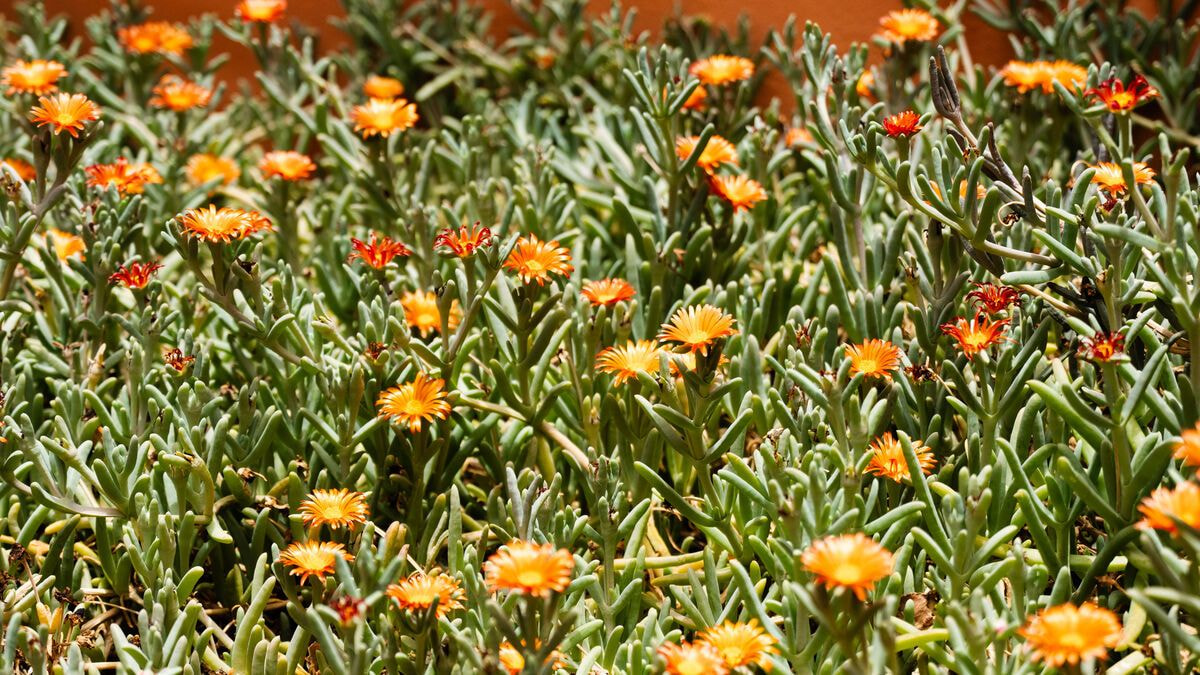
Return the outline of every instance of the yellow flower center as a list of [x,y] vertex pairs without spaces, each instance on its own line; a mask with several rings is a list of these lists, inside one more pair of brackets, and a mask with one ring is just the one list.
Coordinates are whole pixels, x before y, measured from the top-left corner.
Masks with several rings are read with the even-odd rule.
[[878,362],[873,359],[860,359],[858,370],[865,373],[875,372],[880,370]]
[[709,671],[709,663],[699,658],[692,657],[677,663],[675,670],[680,675],[706,675]]
[[528,569],[520,571],[517,577],[517,581],[524,586],[534,587],[541,586],[545,581],[545,577],[540,570]]

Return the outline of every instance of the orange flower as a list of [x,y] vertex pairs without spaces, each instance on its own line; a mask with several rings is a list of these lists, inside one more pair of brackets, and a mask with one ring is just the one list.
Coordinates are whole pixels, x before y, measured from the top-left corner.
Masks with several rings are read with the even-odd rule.
[[551,275],[568,276],[573,270],[570,253],[555,240],[547,242],[540,241],[535,235],[531,234],[525,237],[520,238],[502,266],[510,269],[526,284],[536,281],[540,286],[550,279]]
[[365,139],[377,135],[387,139],[392,133],[406,130],[414,126],[419,118],[415,105],[402,98],[389,100],[383,99],[370,99],[366,104],[355,106],[350,113],[355,124],[354,130],[361,133]]
[[589,281],[581,288],[581,295],[585,298],[594,306],[610,306],[622,301],[627,301],[635,297],[635,288],[623,279],[615,278],[608,278],[603,280]]
[[665,661],[665,675],[727,675],[729,669],[721,655],[714,646],[705,642],[689,643],[685,641],[678,644],[674,643],[663,643],[658,649],[656,654]]
[[160,22],[147,22],[118,29],[118,39],[127,51],[138,54],[158,53],[180,55],[186,50],[192,47],[193,41],[191,37],[184,29],[170,23]]
[[639,373],[655,373],[659,368],[661,350],[654,341],[647,340],[631,341],[622,347],[613,346],[604,349],[596,356],[596,367],[598,371],[614,375],[614,384],[619,385],[630,379],[636,378]]
[[[1100,190],[1107,193],[1114,198],[1125,193],[1127,188],[1121,165],[1116,163],[1108,162],[1103,162],[1093,165],[1087,165],[1095,170],[1090,182],[1098,185]],[[1151,184],[1156,174],[1146,163],[1137,162],[1132,165],[1135,184]]]
[[57,81],[67,74],[64,65],[56,61],[37,59],[32,61],[18,60],[12,65],[5,68],[0,76],[0,85],[7,86],[7,95],[26,94],[44,95],[57,90]]
[[[737,166],[738,162],[737,152],[733,144],[726,139],[718,135],[713,135],[708,140],[696,162],[696,166],[710,173],[724,164]],[[678,137],[675,146],[676,155],[681,162],[686,161],[694,152],[700,140],[700,136]]]
[[[1059,82],[1068,90],[1079,90],[1086,82],[1088,73],[1086,68],[1066,60],[1057,60],[1047,64],[1053,80]],[[1050,91],[1054,91],[1051,86]]]
[[1113,612],[1086,601],[1081,605],[1065,604],[1045,609],[1029,619],[1018,632],[1028,643],[1033,651],[1033,659],[1052,667],[1059,668],[1067,664],[1078,665],[1081,661],[1106,659],[1108,649],[1117,647],[1122,642],[1122,627],[1119,619]]
[[872,590],[876,582],[889,576],[893,568],[893,556],[888,550],[862,533],[831,536],[815,541],[803,552],[801,561],[805,569],[816,576],[816,581],[832,590],[839,587],[849,589],[861,600],[866,600],[866,594]]
[[[870,445],[872,452],[871,458],[865,469],[865,473],[887,478],[898,483],[910,477],[908,467],[901,443],[891,432],[885,432],[874,440]],[[913,443],[913,448],[922,471],[925,475],[929,475],[936,462],[930,449],[918,441]]]
[[349,625],[363,615],[366,609],[365,601],[348,595],[344,595],[329,603],[329,607],[335,611],[343,625]]
[[1002,319],[990,322],[978,312],[973,319],[958,318],[954,323],[946,323],[941,326],[942,332],[954,338],[957,342],[959,348],[968,359],[973,359],[975,355],[1005,340],[1003,333],[1010,319]]
[[883,121],[883,125],[884,129],[889,136],[893,138],[900,137],[906,137],[914,135],[923,128],[919,122],[919,117],[913,110],[908,110],[886,117]]
[[470,229],[465,225],[461,226],[457,232],[452,228],[446,228],[434,238],[434,247],[445,247],[451,253],[461,258],[469,257],[481,248],[490,246],[492,242],[492,237],[490,229],[486,227],[481,227],[478,221]]
[[777,641],[760,626],[757,621],[753,619],[746,623],[727,621],[720,625],[709,628],[700,634],[698,642],[712,646],[722,658],[726,666],[732,669],[756,665],[765,671],[771,670],[770,655],[779,653],[775,645]]
[[487,584],[493,592],[503,590],[542,598],[553,592],[561,592],[567,588],[576,564],[571,553],[564,549],[557,549],[551,544],[537,544],[525,541],[514,540],[490,556],[483,566]]
[[727,55],[714,55],[691,64],[689,72],[700,80],[703,85],[720,85],[749,79],[753,76],[755,69],[753,62],[747,58]]
[[4,158],[0,163],[10,168],[17,176],[21,180],[25,182],[33,181],[36,177],[36,169],[29,163],[17,158]]
[[173,348],[165,351],[163,355],[164,363],[177,371],[181,373],[185,370],[195,361],[195,357],[183,354],[181,350],[177,348]]
[[429,575],[423,572],[415,572],[396,584],[390,584],[385,592],[403,609],[416,613],[424,612],[437,603],[436,616],[443,617],[455,610],[462,608],[465,596],[458,579],[443,573]]
[[969,300],[973,300],[978,308],[992,315],[998,314],[1006,310],[1013,305],[1020,304],[1020,295],[1018,291],[1010,287],[987,283],[975,283],[976,290],[970,292],[965,296]]
[[195,108],[207,106],[212,96],[211,90],[198,84],[173,75],[164,75],[153,89],[154,96],[148,101],[152,106],[177,112],[182,112]]
[[733,176],[709,176],[709,182],[710,190],[729,203],[733,208],[735,213],[752,208],[758,202],[766,199],[766,194],[761,184],[743,175],[735,175]]
[[264,154],[257,167],[266,179],[279,178],[285,181],[295,182],[310,178],[317,167],[310,157],[304,154],[293,151],[274,151]]
[[1181,522],[1191,529],[1200,529],[1200,486],[1190,482],[1179,483],[1174,489],[1162,487],[1155,489],[1138,507],[1144,518],[1137,525],[1143,529],[1156,529],[1174,533],[1179,531],[1176,521]]
[[404,92],[404,85],[398,80],[390,77],[386,77],[378,75],[370,75],[364,83],[362,88],[364,93],[368,98],[388,100],[399,98]]
[[856,93],[861,99],[873,99],[873,89],[875,85],[876,78],[873,70],[868,69],[863,71],[856,83],[855,88]]
[[282,19],[287,8],[287,0],[242,0],[235,8],[236,16],[244,22],[254,22],[269,23],[276,22]]
[[688,110],[703,110],[708,94],[706,89],[702,85],[695,88],[684,102],[682,108]]
[[328,525],[332,530],[367,522],[369,511],[363,493],[344,489],[327,490],[316,489],[301,502],[297,511],[307,526],[312,527]]
[[352,561],[354,556],[345,551],[343,545],[339,543],[323,542],[307,542],[305,543],[293,543],[284,551],[280,554],[279,561],[283,565],[291,567],[290,574],[301,577],[302,584],[311,576],[322,582],[327,575],[333,574],[336,568],[336,561],[339,556],[348,561]]
[[74,234],[54,228],[49,228],[46,235],[49,242],[54,248],[58,259],[64,262],[76,256],[81,260],[85,259],[86,246],[82,238]]
[[211,205],[205,208],[189,209],[175,218],[183,234],[194,239],[199,239],[213,243],[221,243],[244,238],[259,231],[271,228],[269,220],[258,212],[234,208]]
[[237,165],[233,160],[210,154],[198,154],[192,156],[186,164],[186,171],[190,181],[196,184],[201,185],[220,177],[222,185],[232,184],[240,175],[240,171]]
[[443,379],[427,377],[424,373],[418,373],[413,381],[389,389],[381,393],[377,401],[379,415],[408,426],[410,432],[417,433],[421,431],[423,422],[433,423],[435,419],[447,419],[452,408],[446,400],[445,383]]
[[100,108],[83,94],[56,93],[50,96],[39,97],[39,105],[34,107],[29,114],[29,119],[39,127],[50,126],[56,136],[65,131],[73,137],[78,137],[78,132],[84,129],[86,122],[98,120],[101,114]]
[[158,263],[145,263],[131,262],[128,267],[121,265],[117,271],[108,277],[109,283],[114,285],[119,284],[132,289],[142,289],[148,284],[152,275],[164,266]]
[[1200,422],[1198,422],[1194,428],[1186,429],[1181,432],[1181,439],[1175,446],[1173,456],[1177,459],[1182,460],[1185,466],[1200,467]]
[[[433,292],[418,292],[405,292],[400,300],[408,325],[418,330],[422,338],[427,338],[432,331],[442,332],[441,317],[438,307],[438,295]],[[457,301],[453,300],[447,320],[447,330],[454,331],[460,323],[462,314]]]
[[785,133],[784,142],[787,147],[793,148],[797,148],[814,142],[814,138],[811,133],[806,128],[800,127],[788,127]]
[[[501,665],[509,675],[520,675],[524,670],[526,661],[521,652],[509,642],[505,641],[499,647],[498,659]],[[566,667],[563,661],[563,655],[557,650],[553,650],[545,662],[553,672]],[[536,641],[535,649],[540,648],[540,641]]]
[[1028,62],[1016,60],[1010,60],[999,72],[1006,85],[1017,88],[1018,92],[1022,94],[1034,89],[1041,88],[1048,94],[1053,91],[1049,69],[1043,61]]
[[877,339],[870,339],[860,345],[845,345],[845,354],[851,359],[851,376],[861,372],[866,377],[876,377],[891,380],[891,373],[899,368],[900,360],[900,350],[890,342]]
[[125,158],[119,158],[114,164],[99,164],[86,167],[87,185],[104,189],[112,186],[121,194],[141,194],[146,184],[160,184],[164,181],[157,170],[147,163],[129,164]]
[[1094,336],[1081,338],[1081,344],[1078,355],[1095,362],[1104,363],[1118,362],[1124,360],[1124,344],[1125,336],[1118,332],[1114,333],[1097,332]]
[[738,332],[734,325],[735,319],[718,308],[706,304],[681,308],[674,313],[670,320],[661,327],[657,339],[666,342],[674,342],[688,348],[690,352],[708,353],[708,349],[717,339],[733,335]]
[[406,257],[411,255],[411,250],[401,242],[372,232],[367,243],[355,238],[351,238],[351,245],[354,250],[348,255],[347,262],[357,259],[376,269],[382,269],[392,262],[395,257]]
[[880,19],[880,30],[877,36],[888,42],[902,45],[909,41],[920,42],[926,42],[936,39],[942,25],[928,11],[917,9],[903,9],[890,12]]
[[1096,87],[1088,90],[1085,95],[1098,99],[1112,112],[1118,113],[1130,111],[1145,102],[1159,95],[1158,91],[1150,85],[1143,75],[1137,73],[1127,87],[1120,79],[1111,78],[1101,83]]

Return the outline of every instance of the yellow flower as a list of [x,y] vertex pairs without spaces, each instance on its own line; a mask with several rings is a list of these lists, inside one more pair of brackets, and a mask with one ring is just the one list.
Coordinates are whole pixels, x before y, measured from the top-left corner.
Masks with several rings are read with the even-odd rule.
[[647,340],[636,341],[630,341],[623,347],[609,347],[601,351],[596,358],[596,370],[614,375],[614,384],[619,385],[631,378],[636,378],[639,373],[653,373],[659,369],[661,350],[654,341]]
[[765,670],[771,669],[770,656],[779,652],[774,646],[777,641],[760,626],[757,621],[753,619],[747,623],[726,621],[722,625],[709,628],[700,634],[698,642],[710,645],[717,651],[727,666],[731,669],[756,665]]
[[678,644],[674,643],[663,643],[657,650],[657,655],[665,661],[665,675],[727,675],[729,669],[725,661],[714,646],[705,642],[697,642],[693,643],[683,642]]
[[720,85],[748,79],[753,76],[755,68],[753,62],[746,58],[728,55],[714,55],[691,64],[689,72],[700,80],[702,84],[711,85]]
[[514,540],[493,554],[482,566],[488,586],[493,592],[503,590],[538,597],[546,596],[553,592],[562,592],[569,585],[575,564],[572,554],[564,549],[556,549],[553,545]]
[[177,216],[176,220],[183,234],[188,237],[214,243],[221,243],[243,238],[261,230],[269,229],[271,223],[265,217],[255,211],[210,205],[206,208],[190,209]]
[[207,106],[212,96],[212,91],[200,85],[173,75],[164,75],[153,89],[154,96],[148,101],[152,106],[177,112],[181,112],[195,108]]
[[[500,645],[498,657],[501,665],[509,675],[520,675],[524,670],[526,661],[521,652],[509,642],[505,641]],[[563,655],[557,650],[553,650],[544,663],[550,666],[551,670],[556,671],[567,667],[563,661]],[[535,649],[540,648],[540,640],[535,645]]]
[[81,260],[85,259],[84,253],[86,249],[83,239],[74,234],[50,227],[47,231],[47,237],[54,248],[58,259],[64,262],[76,256]]
[[445,381],[439,378],[429,378],[423,373],[418,373],[413,381],[392,388],[381,393],[377,401],[380,410],[379,415],[407,425],[411,433],[417,433],[421,430],[423,421],[432,424],[435,419],[447,419],[451,410],[444,389]]
[[[434,331],[441,333],[442,329],[437,294],[431,291],[425,292],[405,292],[400,300],[408,325],[418,331],[422,338],[426,338]],[[456,299],[452,302],[447,324],[447,330],[452,331],[456,329],[460,322],[462,314]]]
[[364,497],[363,493],[344,489],[328,490],[316,489],[301,502],[298,512],[307,526],[316,527],[327,525],[333,529],[352,526],[367,521],[369,509]]
[[189,180],[193,183],[200,185],[216,179],[220,178],[223,185],[232,184],[240,175],[240,171],[237,165],[233,160],[210,154],[198,154],[193,156],[187,161],[186,170]]
[[733,335],[738,332],[734,326],[735,318],[710,305],[701,305],[678,309],[668,322],[661,327],[657,339],[666,342],[674,342],[686,347],[692,352],[707,354],[708,349],[717,339]]
[[39,98],[39,104],[30,111],[29,119],[39,127],[50,126],[55,136],[64,131],[77,138],[79,131],[83,130],[86,122],[98,120],[101,114],[98,106],[83,94],[59,93]]
[[458,580],[444,573],[429,575],[423,572],[415,572],[397,584],[392,584],[387,587],[386,594],[394,600],[403,609],[415,612],[423,612],[433,606],[435,599],[437,603],[436,616],[443,617],[455,610],[462,608],[465,595]]
[[876,79],[873,70],[868,69],[863,71],[856,83],[855,90],[859,97],[865,99],[872,99]]
[[278,21],[283,18],[287,7],[287,0],[242,0],[235,8],[236,16],[244,22],[254,22],[269,23]]
[[1190,482],[1179,483],[1174,489],[1162,487],[1155,489],[1138,507],[1144,518],[1137,525],[1143,529],[1156,529],[1174,533],[1178,532],[1177,520],[1194,529],[1200,529],[1200,486]]
[[750,209],[758,202],[766,199],[766,194],[761,184],[743,175],[736,175],[732,176],[709,176],[710,190],[729,203],[736,212]]
[[138,54],[158,53],[180,55],[186,50],[192,47],[193,41],[190,35],[180,27],[166,22],[148,22],[118,29],[118,39],[127,51]]
[[610,306],[622,301],[631,300],[635,294],[633,286],[623,279],[615,278],[608,278],[603,280],[589,281],[581,288],[581,295],[594,306]]
[[363,84],[363,91],[366,96],[371,99],[378,99],[389,100],[399,98],[404,92],[404,85],[398,80],[393,78],[376,75],[370,75]]
[[304,154],[293,151],[273,151],[265,154],[260,161],[258,167],[265,179],[279,178],[285,181],[295,182],[310,178],[317,167],[311,158]]
[[867,377],[877,377],[890,380],[892,372],[898,369],[900,362],[900,351],[896,346],[887,341],[876,339],[870,339],[860,345],[845,345],[845,353],[852,361],[851,376],[861,372]]
[[334,573],[336,566],[336,559],[340,557],[352,562],[354,556],[345,551],[341,543],[321,542],[291,543],[280,555],[279,562],[284,565],[291,567],[290,574],[300,576],[302,584],[310,577],[314,577],[319,581],[323,581],[326,576]]
[[[696,166],[707,172],[711,173],[724,164],[737,166],[738,162],[737,152],[733,144],[726,139],[718,135],[713,135],[709,139],[697,160]],[[681,162],[686,161],[694,152],[700,140],[700,136],[678,137],[675,146],[676,155]]]
[[1034,660],[1056,668],[1069,664],[1073,666],[1090,659],[1106,660],[1108,649],[1118,647],[1122,638],[1122,625],[1114,612],[1086,601],[1078,607],[1072,604],[1061,605],[1044,609],[1030,619],[1018,632],[1032,648]]
[[[1052,79],[1060,83],[1068,90],[1079,90],[1087,81],[1087,69],[1069,61],[1062,60],[1046,63]],[[1053,91],[1052,85],[1049,91]]]
[[1184,466],[1200,467],[1200,421],[1194,428],[1186,429],[1181,432],[1181,440],[1175,445],[1174,452],[1174,457],[1183,461]]
[[902,45],[908,41],[923,42],[931,41],[937,37],[941,27],[939,22],[928,11],[917,9],[903,9],[890,12],[880,19],[880,30],[877,35],[885,41]]
[[[871,458],[865,469],[865,473],[887,478],[896,482],[900,482],[909,477],[908,467],[901,444],[897,438],[890,432],[886,432],[871,442],[870,448],[872,452]],[[923,473],[928,475],[936,463],[931,450],[918,441],[913,443],[913,448]]]
[[350,114],[355,125],[354,130],[361,133],[365,139],[377,135],[387,139],[392,133],[406,130],[415,125],[419,118],[415,105],[402,98],[396,99],[370,99],[366,104],[355,106]]
[[[1092,177],[1091,183],[1098,185],[1100,190],[1107,193],[1114,198],[1125,193],[1127,188],[1120,164],[1109,162],[1102,162],[1088,166],[1096,170]],[[1148,165],[1142,162],[1135,162],[1133,166],[1134,179],[1136,184],[1148,184],[1152,182],[1156,174]]]
[[540,241],[536,235],[531,234],[525,237],[520,238],[502,266],[512,270],[526,284],[535,281],[542,286],[552,275],[567,276],[573,271],[570,253],[555,240],[547,242]]
[[859,600],[865,600],[868,592],[872,590],[876,582],[889,576],[892,572],[894,562],[891,552],[862,533],[831,536],[813,542],[803,553],[801,561],[805,569],[816,576],[816,581],[830,589],[846,588],[852,591]]
[[37,59],[32,61],[18,60],[12,65],[5,68],[0,76],[0,85],[7,86],[7,95],[22,94],[44,95],[57,90],[57,81],[67,74],[64,65],[56,61]]

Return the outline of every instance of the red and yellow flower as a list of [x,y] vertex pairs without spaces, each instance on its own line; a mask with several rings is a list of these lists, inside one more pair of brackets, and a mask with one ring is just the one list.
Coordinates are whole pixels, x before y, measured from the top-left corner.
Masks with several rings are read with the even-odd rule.
[[991,321],[978,312],[973,319],[968,320],[960,317],[954,323],[946,323],[941,326],[941,331],[955,339],[959,348],[968,359],[973,359],[975,355],[1005,340],[1004,332],[1011,319],[1002,319]]
[[885,132],[892,138],[913,136],[923,128],[919,117],[913,110],[908,110],[886,117],[882,122]]
[[95,187],[103,189],[113,187],[121,194],[140,194],[144,191],[144,187],[149,184],[160,184],[164,181],[158,171],[148,163],[141,163],[131,164],[124,158],[118,158],[117,162],[110,164],[100,164],[84,167],[87,178],[86,184],[91,187]]
[[1124,349],[1125,336],[1119,332],[1109,333],[1097,332],[1094,336],[1081,338],[1081,345],[1079,351],[1079,356],[1098,363],[1111,363],[1125,360]]
[[989,283],[975,283],[976,289],[967,294],[966,298],[973,301],[979,309],[991,315],[996,315],[1020,303],[1020,294],[1015,288]]
[[404,244],[387,236],[371,232],[367,242],[354,238],[350,239],[352,250],[347,259],[348,262],[358,259],[374,269],[383,269],[397,257],[406,257],[411,255],[412,251]]
[[271,225],[269,220],[259,212],[229,207],[210,206],[188,210],[175,218],[184,236],[213,243],[226,243],[233,240],[239,240],[263,230],[270,229]]
[[457,231],[452,228],[446,228],[434,238],[434,247],[443,248],[454,255],[464,259],[471,256],[480,249],[490,246],[492,242],[491,228],[483,227],[477,222],[469,228],[465,225],[461,226]]
[[[1124,194],[1127,190],[1127,186],[1121,165],[1113,162],[1101,162],[1088,167],[1095,169],[1091,179],[1091,183],[1097,185],[1099,189],[1114,198]],[[1145,162],[1137,162],[1132,165],[1135,184],[1139,185],[1152,183],[1156,173]]]
[[272,23],[279,21],[284,17],[287,7],[287,0],[243,0],[235,7],[235,14],[241,21],[248,22]]
[[1158,91],[1152,87],[1143,75],[1137,74],[1127,85],[1118,78],[1111,78],[1101,83],[1096,87],[1088,90],[1087,95],[1100,101],[1112,112],[1117,113],[1128,112],[1159,95]]
[[147,286],[152,275],[164,266],[158,263],[144,263],[132,262],[128,266],[120,265],[118,271],[110,275],[108,279],[109,283],[115,285],[122,285],[131,289],[141,289]]
[[668,322],[663,324],[657,337],[659,341],[676,343],[692,352],[707,354],[709,349],[718,339],[733,335],[739,331],[734,327],[735,319],[730,315],[726,314],[719,308],[707,304],[681,308],[675,312]]

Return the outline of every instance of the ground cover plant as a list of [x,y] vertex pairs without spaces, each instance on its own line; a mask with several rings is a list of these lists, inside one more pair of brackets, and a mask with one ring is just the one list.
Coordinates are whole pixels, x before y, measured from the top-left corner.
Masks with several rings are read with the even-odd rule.
[[[1195,672],[1200,661],[1200,482],[1200,213],[1190,153],[1200,140],[1196,3],[1163,1],[1151,16],[1100,0],[920,2],[882,17],[873,43],[840,48],[814,24],[775,26],[762,44],[684,15],[653,35],[636,33],[624,8],[588,15],[581,0],[514,1],[523,30],[500,40],[471,2],[344,0],[347,47],[324,51],[278,0],[250,0],[176,26],[125,3],[77,24],[28,4],[3,25],[0,205],[0,671],[86,673],[888,673]],[[976,64],[960,20],[970,12],[1010,35],[1016,58],[998,67]],[[233,40],[258,62],[255,83],[219,82],[216,37]],[[768,73],[786,82],[787,101],[759,95]]]

